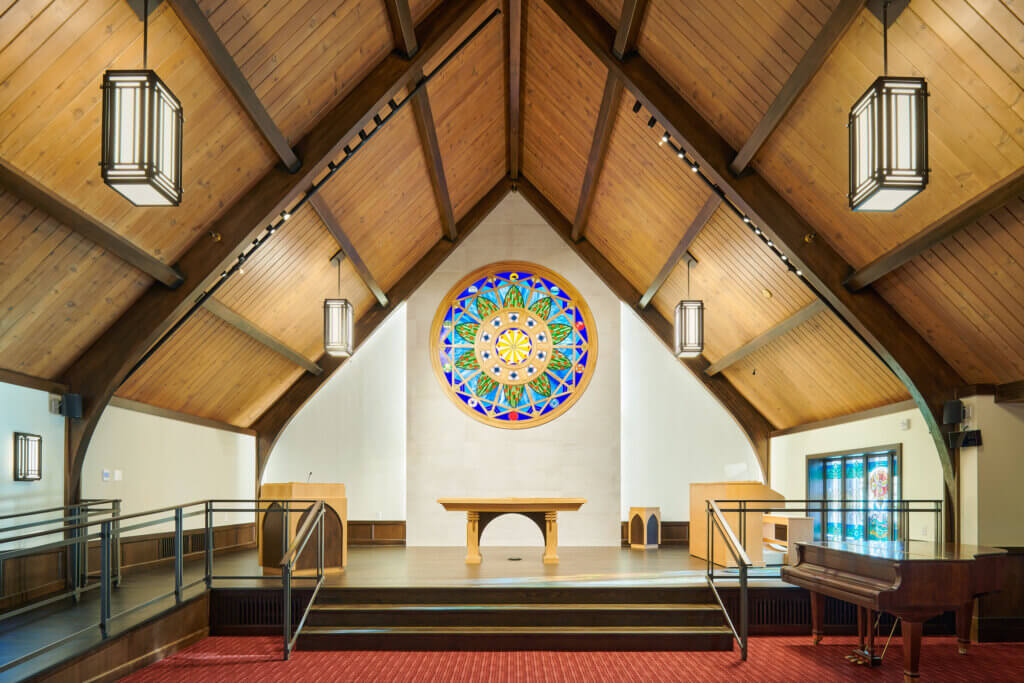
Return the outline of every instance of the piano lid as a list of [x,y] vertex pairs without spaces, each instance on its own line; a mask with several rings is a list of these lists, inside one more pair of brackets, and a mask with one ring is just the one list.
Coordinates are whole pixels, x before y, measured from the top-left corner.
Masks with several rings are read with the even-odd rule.
[[982,556],[1007,554],[1005,549],[965,544],[958,545],[952,544],[939,545],[932,541],[825,541],[817,542],[799,543],[801,545],[895,561],[927,561],[932,560],[959,561],[970,561]]

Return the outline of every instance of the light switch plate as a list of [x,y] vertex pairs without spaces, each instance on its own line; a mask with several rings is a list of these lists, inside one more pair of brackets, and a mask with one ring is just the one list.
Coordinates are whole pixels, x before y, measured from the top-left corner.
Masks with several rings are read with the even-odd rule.
[[102,472],[102,480],[106,482],[111,481],[113,476],[111,470],[105,469]]

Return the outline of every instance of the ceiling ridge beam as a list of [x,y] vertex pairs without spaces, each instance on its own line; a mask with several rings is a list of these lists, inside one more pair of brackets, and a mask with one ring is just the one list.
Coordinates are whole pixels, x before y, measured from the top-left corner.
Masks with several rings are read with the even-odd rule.
[[179,19],[228,88],[233,94],[252,122],[289,171],[294,172],[300,168],[301,162],[281,130],[273,120],[207,17],[194,0],[168,0]]
[[[377,305],[365,312],[355,325],[355,351],[400,304],[409,298],[449,255],[459,246],[510,191],[511,181],[506,176],[493,186],[459,221],[457,238],[453,241],[442,237],[392,288],[392,296],[389,305]],[[298,378],[251,426],[257,433],[257,485],[261,479],[273,448],[278,438],[293,417],[312,397],[337,369],[344,365],[347,359],[324,354],[317,362],[325,369],[323,374],[316,377],[306,374]]]
[[886,301],[872,289],[853,295],[842,283],[852,268],[825,240],[818,237],[816,230],[789,202],[754,169],[737,178],[728,167],[736,155],[724,137],[643,58],[635,54],[620,62],[612,51],[615,30],[584,0],[547,0],[549,5],[597,58],[621,77],[627,90],[640,101],[673,137],[683,143],[703,173],[739,211],[750,218],[785,254],[816,293],[883,361],[904,384],[920,409],[940,458],[947,491],[956,492],[956,474],[952,456],[942,431],[941,418],[942,405],[964,381],[942,356]]
[[40,210],[48,214],[66,227],[149,276],[167,287],[176,288],[185,280],[182,274],[175,268],[164,263],[127,239],[113,229],[101,223],[0,158],[0,186]]
[[314,375],[318,375],[322,373],[320,366],[310,360],[303,354],[292,348],[236,311],[232,309],[214,297],[210,297],[204,301],[203,306],[207,311],[251,338]]
[[827,307],[820,299],[816,299],[737,349],[727,354],[717,361],[706,368],[705,373],[711,376],[721,372],[747,356],[791,331],[827,309]]
[[[599,178],[603,168],[609,142],[616,118],[623,89],[621,81],[610,68],[605,84],[577,206],[577,210],[572,225],[572,239],[577,241],[582,239],[589,217]],[[612,50],[620,60],[635,49],[636,42],[647,5],[647,0],[625,0],[622,7],[619,24]]]
[[685,257],[690,263],[696,260],[687,252],[690,246],[720,206],[722,201],[721,197],[716,193],[712,193],[707,200],[682,236],[663,266],[639,301],[638,306],[641,310],[646,308],[679,262]]
[[522,155],[522,129],[523,69],[524,39],[526,19],[524,0],[504,0],[506,17],[505,26],[505,40],[508,52],[508,59],[506,63],[506,76],[508,107],[506,111],[508,136],[507,145],[508,171],[510,179],[514,182],[519,178]]
[[833,50],[845,34],[866,4],[866,0],[840,0],[806,52],[729,166],[730,170],[736,174],[743,172],[762,146],[785,117],[789,110],[812,80]]
[[[442,158],[437,137],[435,121],[432,112],[427,88],[421,88],[413,94],[412,108],[421,143],[432,188],[437,204],[444,233],[450,239],[454,240],[456,236],[456,223]],[[408,58],[413,57],[419,48],[409,6],[408,0],[385,0],[385,5],[397,49]],[[422,79],[424,72],[420,71],[412,75],[411,82],[416,83]]]
[[274,166],[210,225],[209,238],[200,237],[182,256],[177,267],[190,276],[186,285],[174,290],[150,287],[71,364],[61,379],[83,396],[84,418],[71,421],[67,451],[68,485],[65,489],[70,501],[78,498],[81,472],[88,444],[105,406],[125,375],[164,334],[193,307],[197,298],[217,281],[221,273],[235,261],[239,252],[309,191],[330,162],[342,156],[344,147],[408,84],[411,76],[437,54],[482,5],[484,0],[452,0],[439,4],[421,24],[421,48],[411,60],[394,53],[388,54],[327,113],[296,146],[297,155],[304,160],[302,169],[291,175],[281,166]]
[[322,223],[338,244],[344,255],[348,258],[356,272],[381,306],[388,306],[388,298],[361,257],[332,210],[319,193],[310,198],[310,205],[319,217]]
[[1016,198],[1024,194],[1024,167],[931,224],[909,239],[853,272],[844,282],[847,288],[855,293],[892,272],[931,248]]
[[[704,374],[709,362],[702,357],[678,359],[723,407],[729,412],[750,442],[767,481],[770,471],[770,433],[775,427],[728,379],[720,375],[712,377]],[[629,305],[638,300],[640,293],[603,255],[593,244],[586,240],[572,240],[570,221],[533,185],[524,177],[519,180],[518,190],[523,197],[546,221],[552,228],[621,301]],[[673,325],[652,307],[634,310],[658,338],[671,350]]]

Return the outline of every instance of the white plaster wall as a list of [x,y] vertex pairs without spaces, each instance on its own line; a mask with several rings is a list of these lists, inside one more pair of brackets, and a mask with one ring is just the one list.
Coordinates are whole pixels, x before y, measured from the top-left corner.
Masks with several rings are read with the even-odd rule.
[[[882,446],[901,442],[903,458],[903,497],[913,499],[943,499],[943,483],[941,466],[934,443],[920,414],[915,408],[891,414],[803,432],[775,437],[771,441],[771,487],[789,499],[806,499],[806,455]],[[930,514],[911,515],[910,534],[913,539],[934,540],[934,516]],[[899,426],[903,420],[910,420],[910,429],[905,431]]]
[[627,520],[629,506],[659,506],[664,520],[689,521],[689,484],[696,482],[738,481],[764,481],[750,442],[732,417],[629,307],[621,303],[621,424],[621,519]]
[[[1021,487],[1024,482],[1024,406],[1017,404],[996,404],[992,396],[978,396],[964,400],[970,412],[965,428],[982,430],[982,447],[961,449],[961,462],[968,462],[971,477],[960,479],[961,510],[965,508],[962,540],[989,546],[1024,546],[1024,525],[1021,521]],[[970,539],[968,533],[976,534]]]
[[[87,451],[82,474],[82,498],[122,498],[122,514],[128,514],[206,499],[250,499],[254,496],[255,464],[255,437],[193,424],[116,407],[108,406],[101,417]],[[214,525],[253,522],[253,513],[216,513]],[[168,523],[127,533],[141,534],[172,530],[174,524]],[[204,526],[202,515],[184,519],[184,529]],[[103,470],[122,471],[121,481],[103,481]]]
[[[48,392],[0,382],[0,515],[59,506],[63,505],[65,421],[63,417],[48,413]],[[13,477],[14,449],[13,432],[36,434],[42,436],[42,480],[29,482],[14,482]],[[0,523],[0,527],[51,519],[51,515],[29,516]],[[39,544],[33,540],[0,546],[4,550]],[[1,534],[8,537],[38,530],[29,529],[21,531]],[[59,536],[42,538],[42,543],[60,540]]]
[[311,481],[344,483],[348,499],[348,518],[356,520],[405,520],[405,471],[406,437],[405,403],[406,381],[406,306],[399,306],[359,347],[358,352],[335,373],[295,416],[283,432],[273,450],[263,477],[264,482],[306,481],[311,474]]
[[[447,513],[435,500],[448,496],[582,496],[589,501],[578,511],[559,515],[559,544],[567,546],[615,546],[619,545],[620,493],[620,436],[619,301],[518,194],[510,194],[408,301],[408,356],[407,541],[409,545],[463,545],[465,541],[465,513]],[[476,268],[501,260],[524,260],[550,268],[572,283],[591,307],[597,326],[599,350],[595,374],[581,399],[562,416],[544,425],[524,430],[503,430],[474,421],[448,399],[432,370],[429,354],[429,329],[441,299],[458,280]],[[520,516],[507,514],[486,528],[483,545],[541,545],[541,535],[533,524]]]

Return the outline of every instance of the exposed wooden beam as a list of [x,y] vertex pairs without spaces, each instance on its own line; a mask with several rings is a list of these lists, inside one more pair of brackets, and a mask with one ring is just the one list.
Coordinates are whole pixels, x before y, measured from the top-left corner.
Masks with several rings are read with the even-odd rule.
[[648,4],[648,0],[624,0],[620,16],[620,21],[612,49],[615,55],[620,59],[635,49],[643,18]]
[[303,355],[258,326],[240,314],[213,297],[209,297],[203,305],[206,310],[231,326],[309,372],[315,375],[320,375],[323,371],[317,364],[311,361]]
[[110,401],[110,406],[150,415],[230,432],[254,436],[256,432],[251,429],[238,426],[212,419],[196,416],[117,396],[113,396]]
[[68,386],[61,382],[31,375],[11,370],[0,368],[0,382],[7,383],[57,394],[68,393]]
[[[767,419],[723,376],[710,377],[703,372],[709,364],[704,357],[679,360],[705,387],[709,392],[734,418],[750,442],[767,481],[769,476],[769,437],[774,425]],[[542,193],[525,178],[521,178],[518,187],[520,193],[545,219],[555,231],[609,288],[624,302],[630,305],[639,299],[639,293],[619,271],[603,256],[597,248],[586,240],[577,241],[572,239],[570,222]],[[652,307],[644,309],[634,309],[639,316],[667,347],[672,347],[672,324]]]
[[707,178],[724,192],[726,198],[760,227],[802,272],[804,278],[839,316],[872,349],[901,380],[920,407],[941,461],[947,490],[956,492],[954,464],[941,429],[941,407],[964,382],[956,372],[892,306],[872,290],[853,295],[842,283],[852,268],[824,239],[817,238],[815,228],[755,170],[736,178],[729,167],[736,154],[725,140],[648,62],[635,53],[621,62],[612,52],[615,30],[584,0],[548,0],[548,4],[581,40],[608,68],[614,70],[625,86],[675,139],[683,143]]
[[179,19],[257,128],[288,170],[293,173],[298,170],[301,163],[285,136],[270,116],[243,73],[195,0],[168,0]]
[[131,367],[191,308],[198,296],[212,285],[240,251],[313,186],[329,162],[341,156],[342,150],[408,83],[414,72],[423,70],[425,63],[438,53],[483,4],[483,0],[452,0],[439,4],[420,25],[420,49],[411,60],[394,53],[387,55],[327,113],[296,146],[298,156],[304,160],[303,167],[293,175],[278,165],[266,173],[209,227],[221,240],[201,238],[186,251],[179,263],[180,271],[190,274],[186,285],[174,290],[151,287],[71,365],[62,379],[84,398],[84,417],[71,422],[68,445],[69,497],[76,498],[80,484],[80,475],[88,445],[104,407]]
[[955,210],[939,219],[908,240],[851,274],[844,282],[851,291],[859,291],[961,230],[1006,204],[1015,198],[1024,194],[1024,167]]
[[609,72],[606,81],[585,173],[577,206],[577,211],[572,226],[572,240],[581,240],[588,220],[600,174],[603,167],[608,145],[621,98],[622,83]]
[[[424,153],[428,172],[438,208],[444,233],[450,239],[454,239],[456,234],[455,218],[436,132],[436,128],[427,90],[424,88],[413,94],[412,108]],[[397,49],[409,59],[418,51],[418,45],[410,10],[408,0],[384,0]],[[411,77],[414,83],[419,81],[423,75],[421,71]]]
[[912,399],[861,411],[847,415],[810,422],[780,430],[772,431],[771,438],[804,432],[892,414],[914,409],[918,407]]
[[866,4],[866,0],[840,0],[827,21],[822,27],[814,40],[747,140],[731,162],[729,168],[733,173],[738,174],[744,170],[810,82]]
[[507,155],[509,176],[513,182],[517,181],[520,173],[522,145],[522,73],[524,29],[526,19],[524,9],[524,0],[506,0],[506,41],[508,48],[508,57],[506,74],[508,91],[508,109],[507,113],[508,145]]
[[73,231],[168,287],[176,288],[185,280],[177,269],[162,262],[119,234],[69,203],[5,161],[0,160],[0,187],[46,213]]
[[[367,311],[356,324],[355,332],[356,354],[361,345],[394,309],[407,299],[466,238],[508,193],[510,188],[510,179],[503,178],[467,212],[458,224],[458,234],[455,240],[441,239],[394,286],[390,303],[384,306],[378,305]],[[257,431],[257,483],[260,481],[274,445],[283,430],[301,408],[346,360],[324,354],[317,362],[324,368],[324,373],[317,377],[306,374],[302,376],[286,390],[251,426]]]
[[387,306],[388,298],[376,281],[351,241],[341,226],[337,218],[324,199],[319,194],[310,199],[310,204],[341,249],[350,261],[359,276],[381,306]]
[[712,193],[699,212],[688,227],[659,272],[641,298],[638,304],[639,308],[646,308],[679,262],[684,258],[693,260],[687,251],[697,236],[720,206],[722,200],[718,194]]
[[1024,402],[1024,380],[997,385],[995,391],[995,403],[1017,403]]
[[[622,83],[610,69],[606,80],[587,164],[572,228],[572,240],[581,240],[588,220],[600,174],[603,167],[608,145],[621,99],[623,88]],[[640,27],[647,4],[647,0],[625,0],[622,7],[619,25],[612,50],[620,59],[626,54],[634,50]]]
[[759,349],[804,323],[827,308],[821,300],[815,300],[737,349],[727,354],[718,361],[710,365],[704,372],[710,376],[719,373]]

